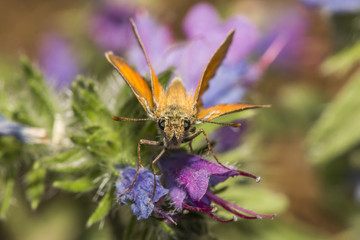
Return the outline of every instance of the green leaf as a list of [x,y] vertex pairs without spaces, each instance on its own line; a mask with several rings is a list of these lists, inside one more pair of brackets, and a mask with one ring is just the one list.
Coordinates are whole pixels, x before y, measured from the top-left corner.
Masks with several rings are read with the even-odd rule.
[[27,186],[26,193],[26,195],[31,204],[31,209],[36,209],[38,206],[43,196],[45,188],[44,183],[46,173],[45,169],[41,167],[40,162],[35,162],[31,171],[29,171],[25,178]]
[[69,180],[57,181],[56,180],[53,184],[54,187],[60,188],[64,190],[77,193],[86,192],[90,191],[96,188],[97,186],[98,185],[93,182],[93,178],[85,177],[81,177],[83,178],[79,178],[73,181]]
[[2,199],[0,209],[0,219],[4,219],[6,216],[6,214],[10,206],[11,200],[13,194],[14,188],[14,182],[15,182],[13,178],[8,178],[5,184],[5,188]]
[[309,152],[312,162],[318,164],[334,159],[344,153],[358,144],[360,140],[360,91],[360,71],[358,71],[350,80],[348,84],[343,88],[334,100],[330,103],[309,133],[307,140],[308,142],[310,152]]
[[113,188],[112,190],[108,191],[106,194],[99,203],[96,209],[92,215],[90,217],[87,222],[87,227],[89,227],[93,225],[95,223],[99,221],[105,217],[108,213],[111,208],[113,202],[115,198],[114,193],[115,192]]
[[[31,63],[26,57],[22,57],[21,60],[23,70],[26,83],[27,83],[29,88],[30,98],[24,104],[28,110],[29,107],[31,111],[29,111],[33,123],[38,123],[38,125],[51,129],[54,119],[55,113],[54,94],[48,86],[39,70],[34,67]],[[41,116],[41,118],[38,117]]]
[[[111,120],[110,116],[112,115],[110,113],[96,91],[94,83],[92,80],[86,80],[80,76],[72,85],[73,97],[73,102],[72,107],[75,115],[81,121],[87,125],[95,125],[106,126],[110,125]],[[109,124],[103,124],[107,122]]]
[[339,76],[342,76],[349,72],[354,66],[355,63],[359,62],[360,58],[360,41],[359,41],[349,48],[344,50],[330,58],[323,63],[321,67],[322,72],[327,75],[335,74]]
[[55,156],[44,159],[44,165],[45,163],[47,169],[57,172],[70,173],[82,173],[88,171],[88,170],[96,165],[94,161],[92,161],[90,157],[87,157],[85,153],[79,149],[73,149],[71,150]]

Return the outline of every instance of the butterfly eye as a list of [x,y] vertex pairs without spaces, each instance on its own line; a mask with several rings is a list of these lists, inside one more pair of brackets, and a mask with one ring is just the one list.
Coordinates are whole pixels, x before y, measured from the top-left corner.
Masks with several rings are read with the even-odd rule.
[[188,120],[184,120],[184,129],[185,131],[189,130],[191,125],[190,126],[190,121]]
[[158,124],[161,130],[164,130],[165,126],[165,120],[164,119],[160,119],[158,122]]

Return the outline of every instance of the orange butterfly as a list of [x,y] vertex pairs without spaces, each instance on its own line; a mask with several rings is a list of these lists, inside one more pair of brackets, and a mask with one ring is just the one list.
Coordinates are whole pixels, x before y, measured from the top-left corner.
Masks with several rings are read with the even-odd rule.
[[234,104],[224,104],[213,106],[208,108],[204,108],[201,98],[209,86],[209,82],[215,75],[218,68],[224,59],[234,36],[234,30],[229,33],[224,41],[216,51],[207,65],[198,84],[194,95],[187,93],[180,78],[175,78],[165,91],[161,85],[153,69],[138,32],[134,21],[130,19],[134,33],[147,61],[151,75],[151,88],[148,84],[137,72],[127,65],[125,61],[111,52],[104,53],[107,59],[119,72],[122,77],[129,86],[150,118],[140,119],[136,119],[120,117],[111,117],[116,121],[142,121],[151,120],[157,122],[157,127],[161,136],[161,141],[155,141],[140,139],[138,146],[138,164],[135,177],[131,185],[120,195],[122,196],[131,189],[135,182],[139,172],[140,166],[142,166],[140,151],[141,145],[163,146],[162,150],[152,162],[152,167],[154,175],[154,191],[148,202],[152,199],[156,189],[155,178],[156,173],[155,164],[160,159],[167,149],[175,148],[179,148],[182,143],[189,143],[191,149],[192,140],[201,134],[203,134],[208,144],[208,148],[217,162],[225,168],[228,168],[219,162],[212,149],[206,133],[203,129],[196,130],[194,125],[202,123],[211,123],[234,127],[239,127],[241,124],[233,123],[225,123],[213,122],[212,120],[224,115],[249,109],[264,107],[268,107],[268,105]]

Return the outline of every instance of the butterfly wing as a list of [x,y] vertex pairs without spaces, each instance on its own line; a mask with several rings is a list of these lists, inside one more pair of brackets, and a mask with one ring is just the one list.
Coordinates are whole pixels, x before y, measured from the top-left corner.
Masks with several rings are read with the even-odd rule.
[[271,107],[268,105],[263,105],[243,104],[221,104],[215,106],[203,109],[201,109],[197,115],[197,119],[200,120],[209,121],[219,117],[225,115],[250,109],[265,107]]
[[236,30],[232,30],[227,36],[225,40],[216,51],[212,57],[207,65],[197,86],[197,88],[194,97],[194,103],[198,109],[204,108],[203,107],[203,103],[202,105],[201,97],[209,87],[209,82],[215,75],[217,70],[223,61],[231,44],[235,31]]
[[160,84],[158,79],[153,69],[152,65],[148,56],[145,50],[145,48],[142,42],[135,23],[133,19],[130,19],[131,25],[137,40],[145,56],[150,70],[151,76],[151,84],[153,96],[153,100],[155,105],[157,105],[159,102],[164,93],[164,91],[161,85]]
[[134,70],[129,66],[126,63],[123,59],[115,55],[111,52],[106,52],[105,55],[107,59],[118,71],[122,77],[126,82],[129,86],[146,112],[151,115],[154,108],[153,98],[152,96],[152,92],[147,82]]

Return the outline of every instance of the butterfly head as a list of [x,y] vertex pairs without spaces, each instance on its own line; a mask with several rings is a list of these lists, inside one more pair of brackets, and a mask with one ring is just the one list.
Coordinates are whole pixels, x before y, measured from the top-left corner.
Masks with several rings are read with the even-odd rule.
[[170,148],[176,148],[180,147],[181,143],[183,143],[185,138],[195,130],[193,126],[193,122],[190,118],[182,116],[177,116],[169,115],[171,116],[166,116],[158,118],[156,121],[157,121],[157,125],[159,132],[163,138],[163,141],[165,145],[165,147]]

